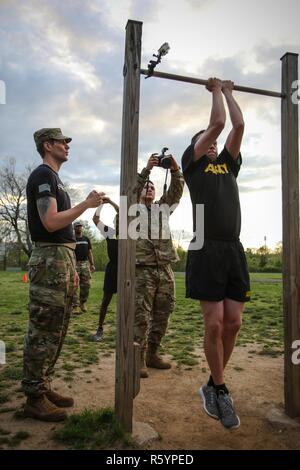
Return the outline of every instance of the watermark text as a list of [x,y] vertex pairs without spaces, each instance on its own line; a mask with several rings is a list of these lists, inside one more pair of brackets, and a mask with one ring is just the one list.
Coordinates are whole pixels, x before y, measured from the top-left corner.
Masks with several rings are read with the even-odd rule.
[[0,365],[2,365],[6,364],[6,347],[4,341],[0,340]]
[[[157,240],[166,240],[171,239],[171,235],[169,223],[170,216],[177,209],[178,204],[169,205],[164,203],[160,204],[154,203],[147,207],[142,203],[133,204],[128,208],[127,196],[121,196],[120,201],[119,224],[119,239],[146,240],[146,239]],[[202,248],[204,243],[204,204],[196,204],[194,214],[195,230],[193,239],[189,246],[189,250],[198,250]],[[114,236],[115,231],[108,230],[104,237],[108,238]],[[129,224],[127,218],[130,217]]]
[[0,80],[0,104],[6,104],[6,86],[4,81]]
[[292,344],[292,349],[295,350],[292,355],[292,363],[295,365],[299,365],[300,363],[300,340],[295,340]]
[[297,80],[292,83],[292,89],[295,90],[292,94],[292,103],[296,105],[299,104],[300,100],[300,94],[299,96],[300,88],[300,80]]

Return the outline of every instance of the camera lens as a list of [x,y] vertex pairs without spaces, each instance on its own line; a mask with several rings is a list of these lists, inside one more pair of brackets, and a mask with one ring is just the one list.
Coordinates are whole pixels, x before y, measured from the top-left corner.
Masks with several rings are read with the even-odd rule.
[[160,166],[165,169],[170,169],[172,165],[172,161],[170,157],[166,156],[164,157],[162,157],[160,161]]

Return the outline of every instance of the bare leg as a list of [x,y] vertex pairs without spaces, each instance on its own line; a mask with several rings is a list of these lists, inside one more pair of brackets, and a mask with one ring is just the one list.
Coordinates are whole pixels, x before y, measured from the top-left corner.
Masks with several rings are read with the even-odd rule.
[[207,361],[215,384],[218,385],[224,383],[223,369],[224,359],[223,342],[222,338],[223,330],[224,306],[224,301],[218,302],[200,301],[204,317],[205,326],[204,349]]
[[106,316],[107,310],[108,307],[112,299],[113,295],[113,293],[108,292],[104,292],[104,294],[100,308],[99,317],[99,328],[102,328]]
[[224,309],[223,332],[222,338],[223,344],[223,350],[224,354],[223,358],[224,362],[224,370],[230,358],[234,347],[237,336],[241,326],[242,320],[242,314],[244,306],[244,303],[239,302],[226,298],[224,301]]

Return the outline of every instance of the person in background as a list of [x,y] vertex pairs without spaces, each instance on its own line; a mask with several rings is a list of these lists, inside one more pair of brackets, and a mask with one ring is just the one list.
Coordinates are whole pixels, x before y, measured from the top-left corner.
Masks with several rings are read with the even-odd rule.
[[[134,341],[140,344],[141,352],[141,361],[140,378],[148,378],[148,367],[159,369],[171,369],[171,364],[163,359],[158,352],[162,339],[166,333],[169,317],[174,308],[175,300],[175,285],[174,274],[171,264],[179,260],[171,238],[169,224],[169,218],[175,209],[170,206],[178,204],[183,193],[184,181],[180,168],[173,156],[169,155],[171,162],[171,183],[160,199],[155,203],[155,188],[153,182],[148,179],[153,167],[159,167],[159,160],[157,154],[152,154],[149,158],[146,166],[137,177],[137,199],[140,204],[140,213],[147,222],[145,227],[140,227],[140,235],[136,242],[136,271]],[[164,214],[158,212],[164,207],[168,209]],[[157,233],[152,232],[153,228]]]
[[[99,314],[99,321],[97,330],[94,339],[97,342],[101,341],[103,337],[103,326],[106,316],[108,307],[114,294],[117,293],[117,283],[118,261],[118,228],[119,206],[109,198],[105,197],[102,204],[97,209],[93,217],[93,221],[98,229],[105,238],[107,245],[107,250],[109,261],[106,266],[103,287],[103,296]],[[116,216],[114,220],[114,228],[108,226],[103,223],[100,218],[101,211],[104,204],[109,204],[116,210]]]
[[87,303],[91,282],[91,275],[95,270],[91,243],[89,238],[83,234],[83,224],[79,221],[74,223],[76,243],[75,255],[76,257],[76,268],[79,278],[79,286],[74,293],[73,302],[73,314],[79,314],[82,312],[87,312]]

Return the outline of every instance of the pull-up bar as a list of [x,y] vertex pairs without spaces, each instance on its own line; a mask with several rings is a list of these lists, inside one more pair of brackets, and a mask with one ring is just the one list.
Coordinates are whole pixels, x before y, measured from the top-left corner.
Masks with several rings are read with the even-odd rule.
[[[163,78],[183,82],[191,83],[196,84],[205,85],[209,82],[207,80],[173,74],[153,71],[150,75],[159,78]],[[242,86],[234,85],[234,90],[244,92],[274,97],[279,98],[283,98],[286,96],[279,92],[275,92],[273,91],[254,88]],[[141,69],[140,74],[148,76],[149,74],[149,70]]]

